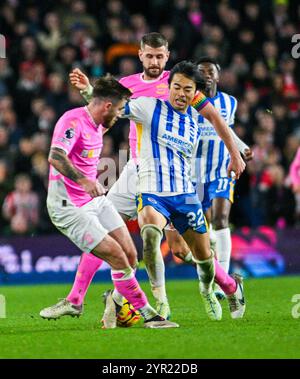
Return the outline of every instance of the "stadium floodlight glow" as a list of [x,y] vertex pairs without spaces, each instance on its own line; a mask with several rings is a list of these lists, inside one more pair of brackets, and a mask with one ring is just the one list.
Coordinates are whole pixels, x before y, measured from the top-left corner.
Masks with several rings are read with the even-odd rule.
[[292,57],[295,59],[299,59],[300,57],[300,34],[294,34],[292,37],[291,42],[296,44],[292,47],[291,53]]
[[6,40],[4,35],[0,34],[0,58],[6,58]]

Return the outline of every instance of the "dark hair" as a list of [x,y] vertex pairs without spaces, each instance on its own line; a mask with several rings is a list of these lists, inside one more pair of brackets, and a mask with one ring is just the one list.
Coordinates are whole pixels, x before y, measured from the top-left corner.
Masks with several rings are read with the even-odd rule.
[[113,102],[117,102],[123,99],[128,99],[132,95],[131,91],[120,83],[110,74],[106,74],[106,75],[97,79],[94,85],[93,92],[92,94],[93,98],[105,99],[109,99]]
[[199,72],[196,64],[190,61],[181,61],[174,66],[170,72],[169,78],[168,81],[169,85],[170,85],[175,74],[181,74],[194,81],[196,85],[196,89],[199,90],[203,90],[205,87],[205,82]]
[[164,46],[168,49],[168,42],[166,38],[160,33],[156,32],[152,32],[143,36],[141,40],[140,45],[141,49],[142,49],[147,45],[153,48],[158,48]]
[[208,56],[204,56],[200,58],[197,62],[197,66],[203,63],[209,63],[215,65],[215,66],[219,72],[221,69],[221,68],[217,61],[215,59]]

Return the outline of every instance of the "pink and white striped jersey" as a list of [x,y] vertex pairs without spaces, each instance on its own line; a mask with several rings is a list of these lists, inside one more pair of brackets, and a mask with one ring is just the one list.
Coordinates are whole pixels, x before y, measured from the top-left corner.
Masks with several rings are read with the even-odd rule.
[[[84,176],[91,180],[96,180],[97,176],[97,167],[102,149],[103,143],[103,135],[102,126],[95,123],[89,113],[87,107],[79,107],[66,112],[61,117],[56,124],[52,138],[51,147],[56,147],[64,150],[72,163]],[[75,206],[80,207],[88,202],[92,200],[91,196],[85,192],[81,186],[59,173],[54,167],[50,165],[48,196],[47,202],[50,206],[61,205],[63,200],[68,200]]]
[[[159,78],[152,80],[143,80],[143,73],[134,74],[123,78],[119,80],[120,83],[131,90],[132,94],[132,98],[137,98],[142,96],[147,97],[154,97],[163,100],[167,100],[169,95],[169,87],[168,85],[169,71],[163,71]],[[131,157],[136,160],[137,157],[137,139],[136,124],[132,121],[130,121],[129,143],[131,152]]]

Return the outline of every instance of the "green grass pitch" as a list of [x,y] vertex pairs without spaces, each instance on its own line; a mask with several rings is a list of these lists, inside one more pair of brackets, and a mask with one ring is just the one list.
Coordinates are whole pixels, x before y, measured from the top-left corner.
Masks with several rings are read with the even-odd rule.
[[[130,328],[119,328],[112,330],[102,330],[99,326],[99,320],[103,311],[101,300],[101,294],[111,283],[93,284],[87,295],[84,315],[80,318],[65,317],[55,321],[41,320],[38,315],[41,308],[51,305],[68,292],[70,285],[48,285],[0,287],[0,291],[6,298],[7,317],[0,319],[0,358],[161,358],[300,358],[300,318],[296,319],[292,318],[292,309],[295,305],[291,300],[294,294],[300,293],[300,277],[284,277],[267,279],[250,279],[245,281],[247,308],[245,316],[242,320],[231,320],[226,302],[223,302],[223,320],[218,322],[208,320],[198,292],[198,284],[196,280],[182,281],[167,281],[167,287],[172,313],[172,319],[180,324],[179,329],[149,330],[142,328],[142,323]],[[151,300],[148,283],[142,282],[142,286]]]

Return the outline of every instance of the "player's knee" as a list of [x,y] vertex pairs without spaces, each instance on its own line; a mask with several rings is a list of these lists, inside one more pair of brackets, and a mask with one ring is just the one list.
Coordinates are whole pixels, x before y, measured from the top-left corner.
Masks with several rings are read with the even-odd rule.
[[214,217],[213,218],[212,223],[215,230],[218,230],[226,228],[229,226],[229,222],[228,215],[227,213],[222,213]]
[[137,254],[137,252],[135,248],[130,248],[132,249],[126,249],[125,252],[126,255],[130,265],[133,268],[135,268],[137,264],[138,259]]
[[127,257],[125,253],[122,249],[117,249],[119,250],[112,251],[111,258],[111,267],[114,269],[121,269],[125,267],[129,266],[128,258]]
[[126,255],[124,251],[120,245],[116,243],[111,243],[105,245],[97,246],[93,251],[94,254],[99,257],[103,259],[114,269],[121,269],[125,267],[129,266],[128,260]]

